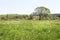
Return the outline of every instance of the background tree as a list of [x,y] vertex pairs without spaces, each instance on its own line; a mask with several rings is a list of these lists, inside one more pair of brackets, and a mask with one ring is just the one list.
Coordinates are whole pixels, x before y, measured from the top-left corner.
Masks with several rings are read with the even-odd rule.
[[40,7],[35,8],[34,12],[35,10],[35,15],[38,15],[39,16],[39,20],[43,19],[41,18],[48,16],[46,15],[50,13],[50,10],[47,8],[42,6]]

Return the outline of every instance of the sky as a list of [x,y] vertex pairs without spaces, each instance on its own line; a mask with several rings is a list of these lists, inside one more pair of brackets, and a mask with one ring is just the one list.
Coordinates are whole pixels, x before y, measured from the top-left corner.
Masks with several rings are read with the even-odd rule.
[[0,0],[0,14],[29,14],[33,12],[36,7],[44,6],[50,9],[51,13],[60,13],[60,0]]

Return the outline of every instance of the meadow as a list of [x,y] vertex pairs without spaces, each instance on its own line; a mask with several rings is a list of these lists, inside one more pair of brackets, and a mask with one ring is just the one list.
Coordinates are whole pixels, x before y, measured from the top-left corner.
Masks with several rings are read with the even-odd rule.
[[0,21],[0,40],[60,40],[60,20],[21,20],[17,21],[11,20],[13,21]]

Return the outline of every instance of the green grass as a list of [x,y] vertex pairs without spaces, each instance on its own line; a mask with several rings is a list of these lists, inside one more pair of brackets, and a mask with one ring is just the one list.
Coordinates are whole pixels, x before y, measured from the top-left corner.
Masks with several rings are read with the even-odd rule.
[[31,20],[21,20],[19,21],[0,21],[0,40],[60,40],[60,21],[58,20],[40,20],[42,21],[35,20],[37,21],[33,20],[35,21]]

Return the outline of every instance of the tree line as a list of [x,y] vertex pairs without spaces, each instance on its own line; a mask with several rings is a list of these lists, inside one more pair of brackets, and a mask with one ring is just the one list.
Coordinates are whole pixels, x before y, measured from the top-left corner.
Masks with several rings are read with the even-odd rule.
[[50,10],[48,8],[41,6],[42,7],[38,7],[34,9],[34,13],[33,11],[30,15],[24,15],[16,14],[12,14],[0,15],[0,20],[51,20],[60,19],[60,14],[51,14]]

